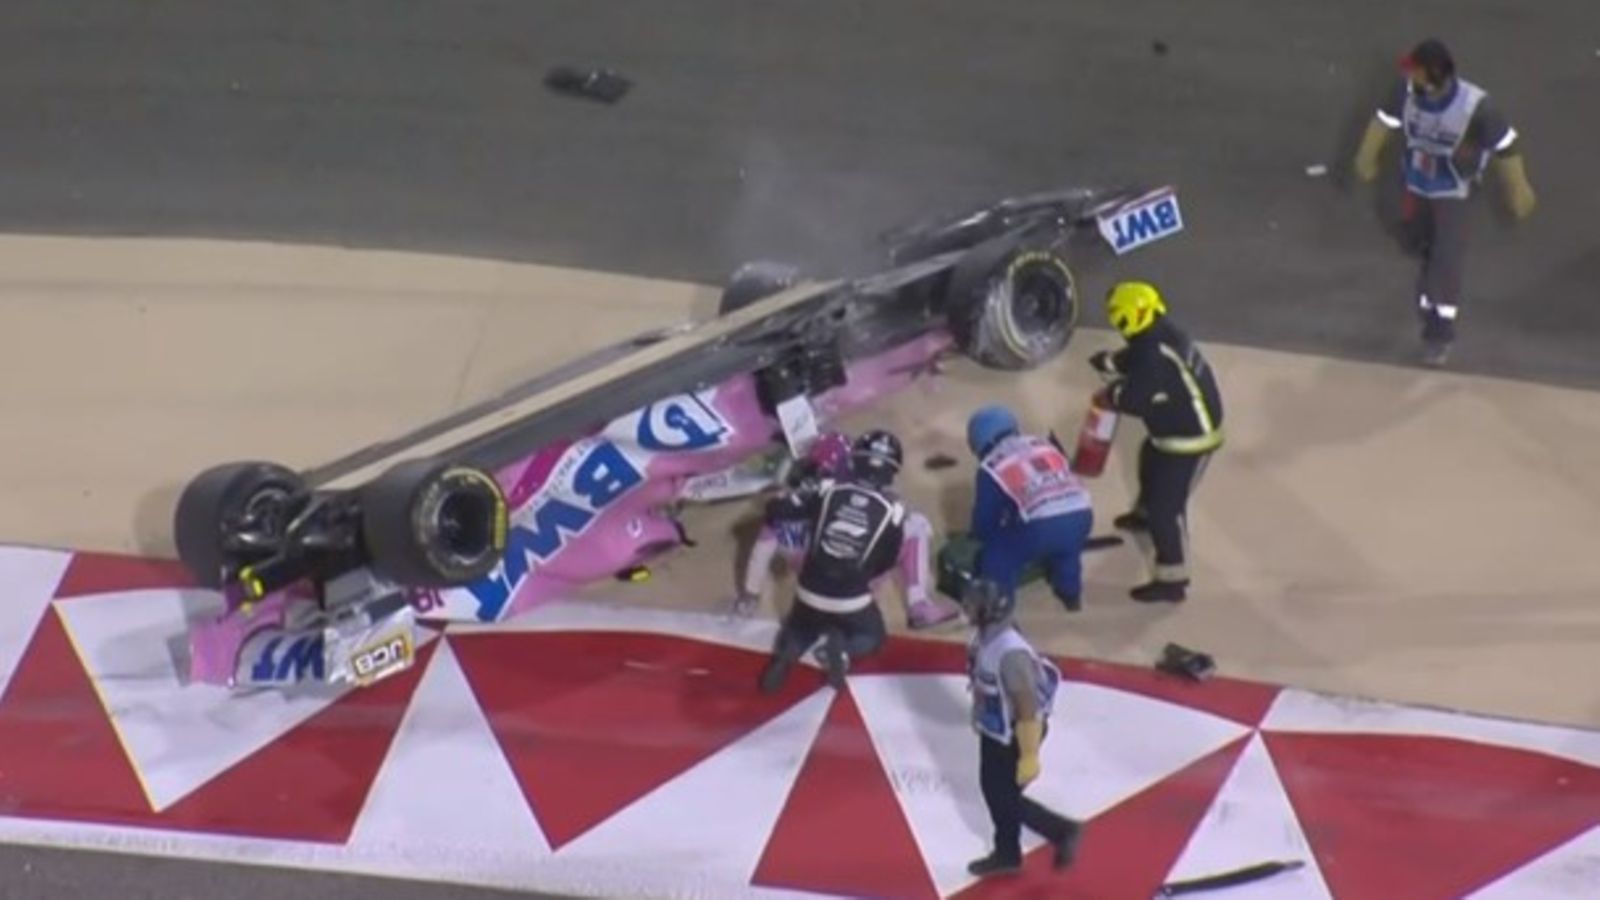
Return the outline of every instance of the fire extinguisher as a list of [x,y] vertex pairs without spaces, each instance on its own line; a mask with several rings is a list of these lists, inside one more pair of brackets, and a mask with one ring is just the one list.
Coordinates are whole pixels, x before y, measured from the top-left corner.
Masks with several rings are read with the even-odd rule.
[[1075,452],[1072,458],[1072,470],[1082,477],[1096,477],[1103,473],[1121,416],[1114,408],[1109,399],[1108,388],[1103,388],[1092,396],[1079,434]]

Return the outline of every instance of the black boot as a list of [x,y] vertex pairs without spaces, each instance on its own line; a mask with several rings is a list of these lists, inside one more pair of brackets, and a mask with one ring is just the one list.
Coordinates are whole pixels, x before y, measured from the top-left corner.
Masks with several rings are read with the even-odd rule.
[[780,691],[786,681],[794,660],[786,656],[774,655],[760,674],[759,683],[760,691],[764,694],[773,694]]
[[848,666],[848,658],[843,646],[842,638],[835,632],[829,632],[818,654],[823,664],[827,683],[836,690],[841,691],[846,687],[846,674]]
[[1450,342],[1436,339],[1424,339],[1421,354],[1421,361],[1423,365],[1433,368],[1441,368],[1446,365],[1451,347]]
[[1186,599],[1187,580],[1179,581],[1169,581],[1153,580],[1130,590],[1130,595],[1135,601],[1149,603],[1165,602],[1170,603],[1180,603]]
[[1074,820],[1068,820],[1065,833],[1055,844],[1053,860],[1053,867],[1058,871],[1069,867],[1075,859],[1078,844],[1082,830],[1081,823]]
[[969,874],[981,878],[1002,875],[1012,875],[1022,871],[1022,863],[1020,857],[1008,857],[1002,856],[997,853],[991,853],[987,856],[970,862],[967,868]]
[[1422,339],[1421,361],[1423,365],[1433,368],[1443,367],[1447,363],[1450,350],[1455,336],[1455,332],[1452,321],[1439,316],[1436,311],[1430,311],[1425,318]]
[[1114,527],[1120,530],[1135,532],[1143,532],[1149,530],[1148,520],[1144,513],[1137,510],[1133,510],[1118,516],[1113,521]]

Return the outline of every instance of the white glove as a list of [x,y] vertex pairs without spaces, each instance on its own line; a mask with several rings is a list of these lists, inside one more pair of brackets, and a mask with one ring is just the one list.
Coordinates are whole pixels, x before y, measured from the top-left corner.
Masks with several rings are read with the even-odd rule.
[[1092,355],[1090,359],[1091,366],[1104,383],[1108,384],[1120,378],[1121,374],[1114,365],[1112,352],[1102,350]]

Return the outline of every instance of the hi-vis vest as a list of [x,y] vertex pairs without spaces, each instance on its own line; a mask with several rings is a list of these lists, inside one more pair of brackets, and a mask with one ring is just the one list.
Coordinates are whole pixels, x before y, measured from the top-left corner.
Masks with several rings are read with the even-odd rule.
[[1001,675],[1001,662],[1008,653],[1019,649],[1028,653],[1035,665],[1038,719],[1048,719],[1061,679],[1059,669],[1049,659],[1038,654],[1013,627],[1008,627],[981,643],[981,633],[968,646],[968,665],[973,697],[973,727],[981,734],[1007,745],[1013,740],[1014,714]]
[[983,461],[982,468],[989,473],[1018,508],[1022,521],[1029,522],[1091,508],[1091,501],[1088,492],[1073,472],[1064,454],[1051,443],[1035,436],[1019,435],[1003,439]]
[[[1458,78],[1454,94],[1442,108],[1434,110],[1427,109],[1413,87],[1408,85],[1402,116],[1403,129],[1407,146],[1403,166],[1406,185],[1413,192],[1429,197],[1465,198],[1469,193],[1470,184],[1457,167],[1454,155],[1461,144],[1473,115],[1487,93],[1479,86]],[[1484,149],[1475,170],[1480,172],[1489,152]]]
[[1208,364],[1191,342],[1183,353],[1164,342],[1159,345],[1159,352],[1174,365],[1182,381],[1201,434],[1180,436],[1152,435],[1149,440],[1153,446],[1165,452],[1183,455],[1191,455],[1215,450],[1224,443],[1224,434],[1216,422],[1199,382],[1198,375]]

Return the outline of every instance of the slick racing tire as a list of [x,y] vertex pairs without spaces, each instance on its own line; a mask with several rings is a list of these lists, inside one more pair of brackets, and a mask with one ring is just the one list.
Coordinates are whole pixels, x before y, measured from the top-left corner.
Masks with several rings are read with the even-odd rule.
[[186,485],[178,500],[173,521],[174,542],[180,561],[203,588],[220,589],[224,585],[225,573],[248,561],[240,556],[239,537],[244,534],[260,537],[269,555],[277,539],[281,539],[293,513],[292,499],[307,488],[299,473],[271,462],[248,461],[219,465],[201,472]]
[[373,572],[390,581],[408,587],[451,587],[473,582],[493,572],[504,552],[509,524],[506,498],[493,476],[476,468],[426,458],[399,463],[359,490],[363,539]]
[[1079,301],[1074,274],[1063,257],[1052,249],[1021,247],[992,258],[986,253],[972,257],[952,280],[948,306],[950,327],[962,351],[985,367],[1010,371],[1032,369],[1057,355],[1069,343],[1079,318]]
[[801,279],[801,271],[797,266],[773,261],[752,261],[742,265],[732,274],[719,299],[718,315],[726,315],[794,286]]

